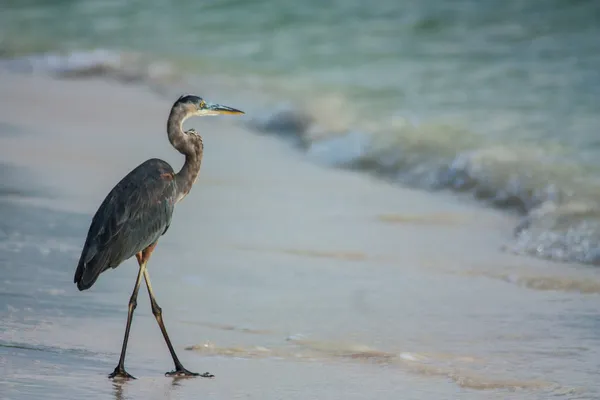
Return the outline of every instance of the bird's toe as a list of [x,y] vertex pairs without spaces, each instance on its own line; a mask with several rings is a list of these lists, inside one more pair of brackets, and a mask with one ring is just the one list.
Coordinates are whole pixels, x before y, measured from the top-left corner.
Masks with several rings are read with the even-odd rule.
[[180,368],[164,374],[167,376],[172,377],[197,377],[210,378],[214,378],[214,375],[207,372],[206,372],[202,374],[192,372],[184,368]]
[[132,379],[130,380],[136,379],[136,378],[132,376],[132,375],[125,371],[125,369],[121,367],[117,367],[108,377],[111,379],[128,380]]

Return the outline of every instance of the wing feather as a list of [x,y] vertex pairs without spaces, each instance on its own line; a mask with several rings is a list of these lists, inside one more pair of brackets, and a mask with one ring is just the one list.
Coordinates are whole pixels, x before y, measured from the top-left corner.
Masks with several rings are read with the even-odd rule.
[[73,281],[81,291],[91,287],[100,274],[109,268],[115,268],[123,262],[155,242],[165,233],[170,224],[177,193],[176,182],[173,178],[173,170],[168,163],[157,159],[152,159],[143,163],[128,174],[116,185],[106,197],[93,218]]

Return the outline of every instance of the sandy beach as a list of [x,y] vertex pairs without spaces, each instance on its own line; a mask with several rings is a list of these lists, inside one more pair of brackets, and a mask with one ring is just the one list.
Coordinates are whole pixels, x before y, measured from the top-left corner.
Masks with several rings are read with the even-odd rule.
[[[134,167],[152,156],[164,159],[178,170],[184,159],[166,141],[166,117],[174,99],[156,94],[142,85],[127,85],[100,79],[66,79],[0,72],[0,260],[5,272],[0,285],[0,399],[234,399],[497,399],[600,398],[598,318],[600,279],[593,267],[549,262],[502,251],[502,244],[509,241],[518,218],[508,213],[485,208],[458,195],[412,190],[364,174],[319,166],[285,142],[244,128],[249,116],[195,119],[185,122],[204,136],[205,156],[199,180],[188,197],[177,206],[169,232],[162,238],[148,268],[175,349],[188,370],[214,373],[217,378],[173,380],[162,375],[172,369],[170,357],[151,312],[145,289],[140,292],[125,366],[138,380],[117,384],[106,378],[117,362],[126,319],[127,303],[137,272],[135,259],[103,274],[92,289],[80,293],[71,281],[92,215],[112,186]],[[252,111],[250,99],[212,90],[209,100]]]

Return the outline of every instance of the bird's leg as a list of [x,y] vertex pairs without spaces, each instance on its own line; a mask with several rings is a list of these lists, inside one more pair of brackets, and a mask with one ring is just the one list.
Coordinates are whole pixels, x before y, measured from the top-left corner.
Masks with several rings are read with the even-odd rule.
[[135,379],[134,377],[125,371],[124,363],[127,345],[134,311],[137,305],[137,296],[143,275],[146,268],[146,264],[142,258],[142,253],[135,254],[139,264],[139,270],[135,286],[129,301],[127,323],[119,362],[113,373],[109,374],[109,378],[114,378]]
[[167,333],[162,316],[162,310],[156,301],[150,280],[148,271],[144,268],[144,277],[150,298],[153,315],[154,315],[160,328],[173,360],[175,366],[174,370],[165,374],[167,376],[181,377],[186,376],[199,376],[207,378],[211,378],[215,376],[207,372],[200,374],[192,372],[184,368],[177,356]]

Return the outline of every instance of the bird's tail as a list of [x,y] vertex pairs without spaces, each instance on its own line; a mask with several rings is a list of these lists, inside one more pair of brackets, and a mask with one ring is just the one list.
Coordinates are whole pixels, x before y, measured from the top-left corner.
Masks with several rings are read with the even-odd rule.
[[81,291],[88,289],[92,286],[98,278],[100,274],[108,268],[109,262],[107,254],[98,253],[94,254],[90,257],[89,252],[85,249],[83,251],[76,270],[73,282],[77,284],[77,288]]

